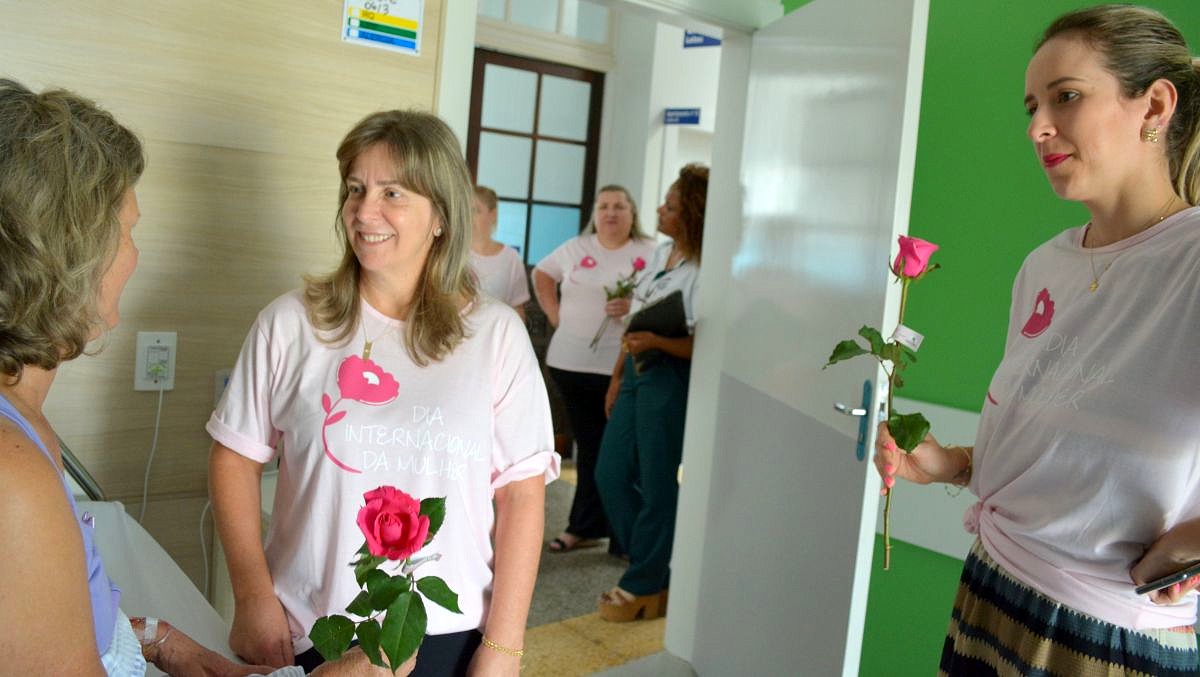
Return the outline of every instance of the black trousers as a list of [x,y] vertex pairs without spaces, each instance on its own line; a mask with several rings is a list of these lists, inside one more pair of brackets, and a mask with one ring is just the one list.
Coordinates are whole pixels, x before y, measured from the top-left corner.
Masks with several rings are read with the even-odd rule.
[[[471,659],[482,640],[482,635],[477,629],[463,632],[439,635],[426,635],[418,652],[416,666],[411,677],[456,677],[465,676]],[[325,662],[315,648],[311,648],[295,657],[295,664],[304,668],[306,674]]]
[[576,464],[578,479],[566,530],[570,534],[586,539],[609,537],[609,526],[595,483],[595,469],[607,419],[604,410],[604,401],[610,380],[609,376],[562,370],[551,367],[549,371],[563,398],[569,422],[577,445]]

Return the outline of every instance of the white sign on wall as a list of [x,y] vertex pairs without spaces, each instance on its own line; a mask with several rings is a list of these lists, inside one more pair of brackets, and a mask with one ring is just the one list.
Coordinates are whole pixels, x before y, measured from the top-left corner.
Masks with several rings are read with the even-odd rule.
[[342,35],[343,41],[414,55],[420,55],[421,34],[424,0],[346,0],[344,4]]

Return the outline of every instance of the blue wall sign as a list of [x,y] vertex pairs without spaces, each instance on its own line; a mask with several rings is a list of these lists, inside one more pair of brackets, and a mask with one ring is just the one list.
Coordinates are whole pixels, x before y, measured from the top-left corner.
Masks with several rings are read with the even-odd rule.
[[700,108],[666,108],[664,111],[664,124],[671,125],[695,125],[700,123]]
[[717,38],[703,34],[689,31],[685,31],[683,45],[684,48],[720,46],[721,40]]

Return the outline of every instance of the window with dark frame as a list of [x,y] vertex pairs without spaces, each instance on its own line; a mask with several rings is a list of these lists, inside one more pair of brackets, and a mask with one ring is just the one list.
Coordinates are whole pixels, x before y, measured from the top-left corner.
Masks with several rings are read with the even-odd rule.
[[[467,161],[474,179],[497,190],[500,203],[497,240],[518,249],[526,265],[534,265],[544,255],[580,232],[589,220],[595,191],[604,73],[476,48],[467,147]],[[511,126],[490,126],[486,124],[484,107],[489,65],[526,72],[533,89],[533,120],[527,129],[515,129]],[[543,109],[547,104],[544,88],[570,86],[571,81],[587,87],[586,121],[575,121],[585,132],[563,136],[546,129],[545,120],[555,112]],[[513,155],[513,176],[528,175],[524,185],[507,190],[480,176],[480,147],[489,143],[494,150],[504,147],[519,149]],[[574,194],[573,175],[568,172],[565,177],[568,183],[557,191],[543,186],[565,178],[546,174],[547,158],[577,158],[581,157],[579,193]],[[543,174],[539,175],[538,157],[543,157]],[[573,115],[583,111],[569,111]]]

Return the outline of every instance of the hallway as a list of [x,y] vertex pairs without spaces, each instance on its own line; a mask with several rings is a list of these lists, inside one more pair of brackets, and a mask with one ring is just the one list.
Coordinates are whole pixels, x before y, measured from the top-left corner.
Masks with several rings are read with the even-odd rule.
[[[604,546],[557,554],[544,551],[530,612],[523,674],[529,677],[564,677],[590,675],[648,657],[661,651],[666,618],[623,624],[614,624],[601,620],[596,612],[596,599],[600,592],[613,586],[624,569],[625,562],[607,554]],[[563,464],[562,476],[547,487],[545,541],[557,536],[565,523],[574,491],[575,469],[571,461]]]

